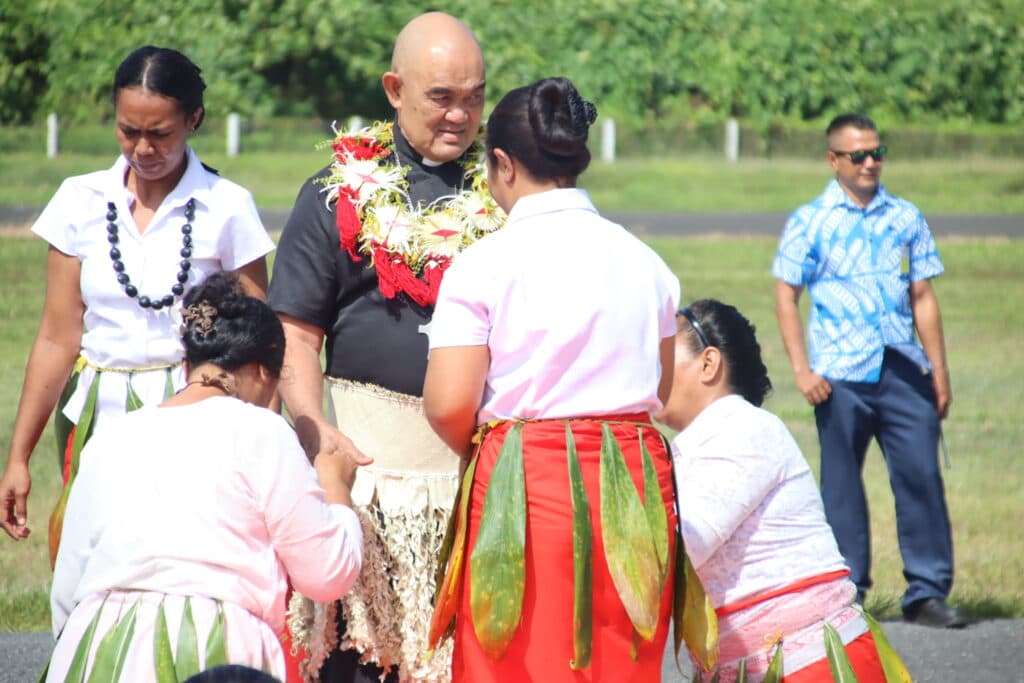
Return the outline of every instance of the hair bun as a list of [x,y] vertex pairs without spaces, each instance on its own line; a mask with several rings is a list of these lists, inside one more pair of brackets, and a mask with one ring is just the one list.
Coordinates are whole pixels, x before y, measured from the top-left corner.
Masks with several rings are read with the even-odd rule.
[[584,100],[573,87],[568,94],[568,100],[572,130],[578,135],[582,135],[586,134],[590,126],[596,121],[597,115],[597,111],[596,107],[592,102]]

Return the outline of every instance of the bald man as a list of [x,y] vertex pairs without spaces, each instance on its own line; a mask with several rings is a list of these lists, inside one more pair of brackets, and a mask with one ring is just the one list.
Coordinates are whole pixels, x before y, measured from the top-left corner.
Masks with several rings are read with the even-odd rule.
[[[450,644],[429,657],[425,654],[436,560],[457,485],[458,458],[439,441],[422,416],[421,399],[428,349],[426,332],[433,310],[433,299],[415,295],[416,283],[406,280],[407,292],[380,276],[365,253],[341,245],[337,201],[351,201],[345,197],[325,203],[325,183],[338,173],[336,164],[327,166],[303,184],[279,243],[268,299],[284,325],[287,342],[280,392],[309,457],[349,457],[361,464],[353,498],[363,523],[366,544],[363,574],[339,608],[293,600],[294,630],[310,655],[304,667],[324,681],[377,681],[386,670],[390,681],[448,680]],[[422,206],[472,190],[468,159],[480,127],[485,91],[485,71],[481,49],[472,31],[452,16],[436,12],[420,15],[403,28],[396,40],[390,70],[382,75],[382,86],[396,113],[394,139],[382,164],[406,168],[408,203]],[[323,413],[324,374],[328,384],[327,416]],[[326,370],[321,371],[320,352],[326,340]]]

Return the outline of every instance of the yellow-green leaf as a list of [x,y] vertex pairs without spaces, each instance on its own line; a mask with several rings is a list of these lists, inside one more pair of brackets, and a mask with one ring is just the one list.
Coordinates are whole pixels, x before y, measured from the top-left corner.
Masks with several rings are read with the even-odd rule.
[[679,654],[684,638],[684,617],[686,594],[686,579],[684,546],[681,536],[677,531],[675,540],[674,551],[673,596],[673,638],[674,652],[677,669],[682,674],[682,670],[679,661]]
[[866,620],[884,671],[887,683],[913,683],[909,672],[899,655],[891,645],[880,624],[866,610],[860,609]]
[[657,553],[644,508],[619,446],[609,426],[606,422],[602,427],[602,437],[600,467],[600,488],[602,536],[608,568],[619,597],[637,632],[646,640],[653,640],[658,624],[660,593],[660,574]]
[[833,626],[826,622],[824,626],[824,636],[826,653],[834,683],[857,683],[857,678],[839,634]]
[[573,631],[573,657],[569,667],[577,671],[590,665],[592,650],[593,571],[592,536],[589,502],[585,488],[575,442],[570,423],[566,422],[566,443],[570,488],[573,511],[573,552],[574,574]]
[[111,627],[98,646],[91,673],[88,679],[89,683],[106,683],[119,681],[135,628],[135,619],[138,605],[137,601],[125,615],[121,616]]
[[100,378],[96,375],[90,387],[77,424],[75,428],[72,444],[71,473],[71,481],[77,475],[81,453],[85,443],[91,435],[93,429]]
[[522,449],[522,423],[518,423],[508,431],[488,483],[477,539],[471,555],[470,600],[475,633],[484,652],[493,659],[501,658],[511,641],[519,624],[525,587],[525,532],[526,528],[525,479]]
[[652,458],[644,442],[643,430],[638,428],[638,437],[640,442],[643,472],[644,490],[644,506],[647,519],[656,551],[660,573],[659,594],[663,591],[669,568],[668,559],[669,548],[668,535],[668,520],[657,474]]
[[131,412],[144,406],[142,401],[134,389],[131,382],[132,376],[133,375],[129,374],[127,383],[126,412]]
[[746,668],[746,659],[740,659],[737,672],[736,683],[747,683],[748,679]]
[[777,644],[775,652],[766,671],[763,683],[782,683],[783,679],[783,649],[781,641]]
[[65,683],[84,683],[86,679],[86,669],[94,635],[104,607],[107,600],[105,598],[83,634],[78,646],[75,651],[65,679]]
[[691,654],[701,665],[705,671],[710,671],[716,664],[718,657],[718,631],[717,616],[712,605],[696,572],[690,563],[688,556],[684,556],[684,560],[682,565],[686,584],[685,595],[685,603],[682,622],[683,638]]
[[157,683],[178,683],[178,678],[174,666],[174,662],[170,642],[163,601],[161,601],[158,608],[154,633],[154,665]]
[[[468,508],[478,455],[478,451],[470,461],[463,476],[462,483],[453,506],[438,568],[438,577],[443,570],[443,579],[436,579],[434,601],[434,611],[432,615],[428,637],[428,649],[432,652],[442,640],[448,637],[454,631],[454,621],[460,595],[464,573],[463,569],[468,535]],[[450,543],[446,537],[453,536]],[[448,554],[443,550],[447,546]]]
[[199,672],[199,661],[197,635],[192,614],[190,599],[186,596],[183,610],[175,654],[175,671],[179,680],[185,680]]
[[218,600],[217,605],[217,613],[208,635],[205,650],[204,665],[203,669],[207,669],[217,666],[223,665],[228,663],[225,638],[224,617],[224,612],[222,606]]
[[175,391],[172,376],[174,369],[175,368],[171,367],[166,370],[166,373],[164,395],[164,399],[168,399],[175,395]]

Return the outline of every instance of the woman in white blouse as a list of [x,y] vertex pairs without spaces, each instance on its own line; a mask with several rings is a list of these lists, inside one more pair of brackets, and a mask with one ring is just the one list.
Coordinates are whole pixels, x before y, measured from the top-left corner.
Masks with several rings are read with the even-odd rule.
[[265,256],[274,246],[261,223],[249,192],[205,167],[187,143],[204,118],[203,83],[198,67],[176,50],[146,46],[135,51],[120,64],[114,79],[115,132],[122,154],[110,169],[66,179],[33,226],[33,231],[49,243],[45,302],[40,325],[28,362],[5,473],[0,481],[0,525],[16,541],[29,533],[26,499],[31,485],[28,462],[56,405],[55,429],[66,488],[51,520],[51,563],[56,552],[65,503],[82,448],[96,424],[112,416],[159,401],[184,385],[178,306],[183,292],[213,272],[234,270],[248,293],[263,299],[267,282]]
[[719,681],[734,681],[742,660],[750,682],[762,680],[780,642],[786,683],[832,680],[824,642],[824,623],[837,629],[860,683],[886,680],[864,612],[854,606],[856,591],[826,520],[814,477],[794,439],[780,419],[760,407],[771,386],[752,325],[736,308],[707,298],[679,311],[673,391],[659,419],[680,432],[672,442],[681,529],[686,551],[718,615],[720,639]]
[[467,469],[454,547],[435,616],[433,637],[440,636],[455,616],[453,681],[659,680],[671,602],[674,501],[668,452],[649,415],[660,409],[670,387],[678,280],[654,251],[620,226],[603,219],[575,181],[588,165],[587,132],[597,113],[565,78],[549,78],[506,94],[488,119],[486,144],[490,192],[509,216],[505,228],[468,247],[447,270],[430,329],[430,354],[424,392],[424,409],[433,428],[454,451],[464,456]]
[[292,429],[280,416],[264,408],[275,394],[286,342],[280,322],[265,302],[243,295],[233,275],[215,274],[185,295],[183,334],[189,378],[184,388],[168,401],[104,421],[85,448],[78,477],[68,502],[65,538],[58,553],[51,596],[53,630],[58,639],[46,680],[158,681],[184,679],[202,669],[230,662],[265,670],[284,680],[284,655],[278,638],[285,621],[286,573],[297,590],[325,602],[337,600],[355,580],[362,563],[362,533],[349,499],[355,466],[349,457],[320,454],[311,467]]

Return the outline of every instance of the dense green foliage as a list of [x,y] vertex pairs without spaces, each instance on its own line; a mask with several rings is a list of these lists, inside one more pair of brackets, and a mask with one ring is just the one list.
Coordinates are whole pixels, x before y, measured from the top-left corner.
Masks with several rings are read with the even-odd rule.
[[[1017,123],[1024,121],[1024,2],[1018,0],[768,0],[504,0],[453,0],[430,4],[461,17],[478,33],[486,51],[491,97],[545,75],[566,74],[605,112],[634,122],[671,116],[707,121],[738,115],[765,129],[775,120],[820,120],[841,110],[864,109],[885,120]],[[214,108],[252,114],[318,115],[330,119],[356,114],[379,116],[387,110],[378,79],[387,66],[393,37],[407,20],[428,6],[412,0],[382,2],[347,0],[205,0],[189,3],[160,0],[76,2],[69,0],[32,0],[26,5],[7,3],[0,15],[0,123],[37,119],[52,109],[73,120],[97,120],[109,116],[108,89],[116,65],[132,48],[148,43],[179,47],[204,68]]]

